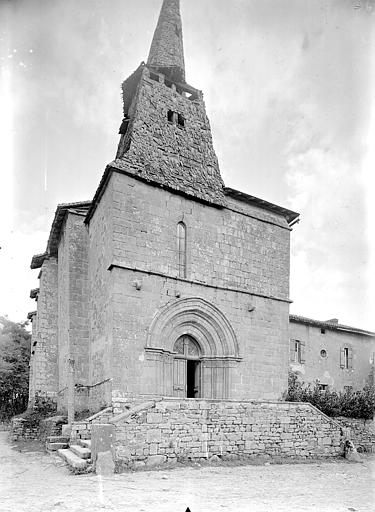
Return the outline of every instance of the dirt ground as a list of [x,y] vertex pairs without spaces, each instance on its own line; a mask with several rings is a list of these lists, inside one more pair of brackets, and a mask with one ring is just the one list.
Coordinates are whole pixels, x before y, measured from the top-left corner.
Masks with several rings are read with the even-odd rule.
[[363,463],[333,462],[322,462],[306,464],[268,465],[227,467],[187,467],[169,470],[129,473],[104,478],[93,475],[73,476],[59,460],[37,450],[37,446],[26,446],[16,449],[7,442],[7,432],[0,432],[0,512],[61,512],[65,511],[80,512],[112,511],[125,512],[185,512],[188,506],[192,512],[237,511],[255,512],[332,511],[375,511],[375,455],[364,457]]

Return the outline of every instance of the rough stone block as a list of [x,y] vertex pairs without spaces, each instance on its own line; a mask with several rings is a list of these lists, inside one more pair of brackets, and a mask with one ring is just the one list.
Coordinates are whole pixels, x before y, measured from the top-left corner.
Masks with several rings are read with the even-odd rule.
[[161,423],[162,421],[162,414],[160,413],[149,413],[151,412],[147,413],[147,423]]
[[147,431],[147,442],[150,443],[157,443],[161,441],[161,431],[158,429],[151,429]]
[[147,458],[146,465],[151,467],[153,466],[157,466],[163,464],[166,460],[166,456],[164,455],[152,455]]
[[110,476],[114,474],[115,466],[111,451],[102,451],[98,452],[95,465],[95,470],[97,475]]
[[97,457],[100,452],[105,452],[109,451],[114,452],[115,434],[115,426],[110,424],[93,424],[91,428],[91,445],[92,459],[95,466]]

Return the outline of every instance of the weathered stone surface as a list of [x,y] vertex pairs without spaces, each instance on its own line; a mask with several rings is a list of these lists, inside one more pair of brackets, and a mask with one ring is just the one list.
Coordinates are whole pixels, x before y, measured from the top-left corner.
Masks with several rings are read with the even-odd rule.
[[69,449],[59,449],[57,452],[60,457],[68,463],[72,468],[77,469],[84,469],[87,465],[87,461],[81,458],[75,454]]
[[148,457],[146,463],[147,466],[157,466],[162,464],[166,461],[166,457],[162,455],[154,455]]
[[[136,100],[125,114],[130,116],[129,127],[121,138],[116,160],[110,163],[109,167],[138,177],[143,180],[149,181],[217,205],[225,205],[224,185],[220,173],[218,161],[213,146],[211,132],[201,91],[195,91],[194,102],[182,92],[168,86],[162,78],[158,81],[153,80],[146,66],[141,73],[138,86]],[[123,88],[126,97],[128,84],[124,81]]]
[[113,452],[114,448],[115,440],[115,426],[108,424],[93,424],[91,427],[91,446],[92,460],[95,465],[99,454],[103,452]]
[[353,462],[362,462],[362,460],[355,447],[352,441],[346,439],[345,444],[345,450],[344,448],[345,453],[345,457],[348,461]]
[[114,475],[115,467],[111,451],[106,451],[104,452],[99,452],[96,459],[95,470],[97,475],[108,476]]

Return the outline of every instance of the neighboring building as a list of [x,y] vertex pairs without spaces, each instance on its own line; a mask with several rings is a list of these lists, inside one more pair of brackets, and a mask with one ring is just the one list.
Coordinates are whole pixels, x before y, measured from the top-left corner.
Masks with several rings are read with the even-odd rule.
[[375,333],[339,324],[337,318],[325,321],[319,321],[295,315],[290,315],[290,365],[291,369],[300,373],[300,379],[307,383],[319,382],[321,389],[331,388],[341,392],[347,389],[360,390],[367,384],[374,384]]
[[289,347],[289,247],[291,227],[298,219],[297,213],[225,186],[221,178],[201,91],[186,84],[179,0],[164,0],[147,64],[143,63],[123,84],[124,117],[120,129],[121,136],[116,158],[107,167],[92,202],[75,203],[58,206],[45,253],[33,257],[31,268],[40,268],[40,288],[37,294],[37,315],[33,317],[33,345],[35,349],[31,365],[31,402],[36,394],[42,394],[57,402],[59,410],[66,409],[74,385],[76,408],[94,411],[120,397],[161,396],[223,398],[281,398],[287,386]]

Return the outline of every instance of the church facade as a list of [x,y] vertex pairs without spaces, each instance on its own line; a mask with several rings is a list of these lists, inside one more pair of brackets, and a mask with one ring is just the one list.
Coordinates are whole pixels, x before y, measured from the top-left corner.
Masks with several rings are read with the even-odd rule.
[[66,410],[73,398],[75,410],[96,411],[119,398],[162,397],[234,399],[281,399],[286,388],[290,356],[289,333],[289,245],[292,226],[298,219],[297,213],[225,186],[220,174],[202,93],[186,82],[179,0],[164,0],[148,58],[123,84],[123,118],[116,158],[107,167],[92,201],[58,205],[45,252],[32,258],[31,268],[39,270],[39,288],[32,291],[31,296],[37,300],[37,311],[31,314],[33,332],[30,377],[30,398],[44,397],[55,402],[59,410]]

